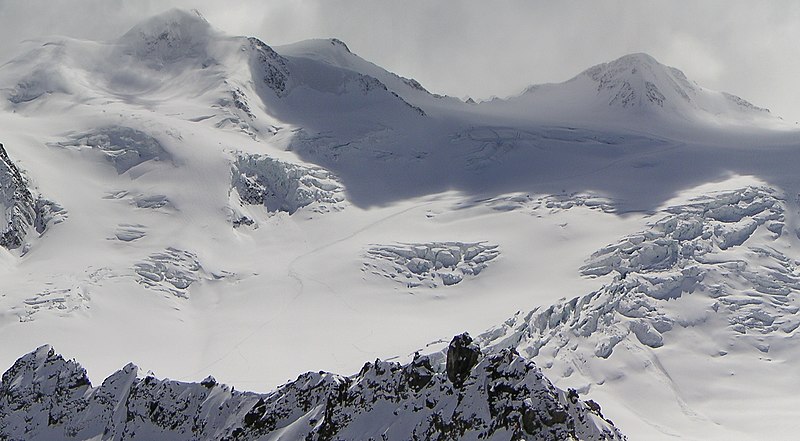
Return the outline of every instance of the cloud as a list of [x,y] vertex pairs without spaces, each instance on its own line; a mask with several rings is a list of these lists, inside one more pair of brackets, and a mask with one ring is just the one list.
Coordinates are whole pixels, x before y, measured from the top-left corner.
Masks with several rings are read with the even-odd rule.
[[674,66],[707,87],[732,92],[791,120],[800,120],[800,89],[794,80],[800,77],[800,25],[800,3],[788,0],[755,3],[744,0],[674,1],[636,0],[553,2],[549,1],[513,0],[500,3],[470,0],[455,1],[321,0],[244,0],[235,2],[172,0],[31,0],[22,1],[0,0],[0,36],[7,44],[0,46],[0,57],[7,58],[19,40],[49,34],[62,34],[80,38],[108,40],[120,35],[139,20],[172,7],[197,8],[215,27],[231,34],[254,35],[275,46],[307,38],[334,37],[342,39],[356,54],[402,75],[413,77],[435,92],[480,97],[512,95],[533,83],[564,81],[589,66],[633,52],[647,52],[664,63]]

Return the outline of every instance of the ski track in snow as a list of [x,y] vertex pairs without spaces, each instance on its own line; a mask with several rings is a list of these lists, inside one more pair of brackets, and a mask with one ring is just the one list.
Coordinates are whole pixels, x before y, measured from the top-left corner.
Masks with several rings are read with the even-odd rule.
[[[279,316],[285,312],[297,299],[303,295],[305,287],[305,280],[310,280],[325,286],[329,292],[336,296],[346,307],[355,312],[359,311],[348,303],[344,297],[339,294],[331,287],[323,282],[307,276],[302,277],[296,268],[297,263],[302,259],[308,257],[353,238],[366,231],[387,221],[402,215],[408,212],[422,208],[431,204],[429,203],[424,203],[403,209],[372,222],[343,237],[309,251],[295,258],[289,263],[287,271],[287,276],[296,282],[297,290],[288,304],[280,311],[272,317]],[[235,352],[246,342],[254,337],[269,324],[276,320],[273,318],[260,323],[251,333],[237,341],[228,352],[207,365],[183,377],[184,380],[190,380],[197,375],[208,371],[217,364],[226,359]]]

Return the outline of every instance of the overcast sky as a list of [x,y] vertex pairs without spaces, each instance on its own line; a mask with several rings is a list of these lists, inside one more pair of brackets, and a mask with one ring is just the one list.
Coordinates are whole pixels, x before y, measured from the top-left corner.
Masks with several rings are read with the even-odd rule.
[[257,0],[230,2],[215,0],[0,0],[0,57],[7,58],[21,39],[53,34],[92,39],[113,39],[143,18],[173,7],[198,9],[217,29],[233,34],[257,36],[272,46],[308,38],[335,37],[345,41],[353,52],[396,73],[417,79],[432,92],[481,98],[514,95],[530,84],[564,81],[588,67],[633,52],[646,52],[665,64],[677,67],[703,86],[734,93],[791,121],[800,121],[800,2],[795,0],[760,2],[745,0],[718,0],[514,1]]

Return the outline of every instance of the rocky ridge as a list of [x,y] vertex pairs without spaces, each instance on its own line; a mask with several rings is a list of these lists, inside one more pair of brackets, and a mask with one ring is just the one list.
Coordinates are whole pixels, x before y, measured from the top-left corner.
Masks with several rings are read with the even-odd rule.
[[11,250],[22,248],[25,244],[29,232],[35,230],[39,235],[43,234],[49,224],[63,221],[66,217],[66,212],[61,206],[34,193],[31,189],[28,181],[17,166],[12,162],[2,144],[0,144],[0,208],[4,210],[5,224],[0,231],[0,247]]
[[66,360],[47,345],[20,358],[3,376],[0,385],[0,438],[12,440],[102,439],[107,440],[147,439],[192,440],[262,440],[284,438],[314,440],[521,440],[624,440],[624,436],[603,416],[597,403],[581,401],[574,390],[564,391],[555,388],[532,362],[524,359],[511,349],[484,357],[466,333],[453,338],[445,371],[437,370],[428,357],[418,355],[407,365],[377,360],[366,364],[356,376],[348,377],[321,372],[304,374],[267,395],[237,391],[209,377],[197,384],[143,377],[132,363],[111,375],[99,386],[93,386],[79,363]]

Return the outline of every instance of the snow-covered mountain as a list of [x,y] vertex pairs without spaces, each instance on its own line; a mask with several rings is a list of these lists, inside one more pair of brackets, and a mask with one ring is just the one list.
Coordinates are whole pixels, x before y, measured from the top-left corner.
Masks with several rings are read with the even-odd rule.
[[[800,133],[779,118],[736,97],[708,90],[643,53],[593,67],[565,83],[531,87],[518,97],[475,104],[433,94],[417,83],[362,59],[337,40],[313,40],[274,48],[256,38],[225,36],[194,12],[170,11],[143,22],[112,41],[96,42],[56,37],[20,43],[16,56],[0,66],[0,206],[5,217],[0,254],[0,365],[11,366],[19,356],[47,343],[77,357],[92,376],[112,383],[91,389],[83,369],[43,348],[22,358],[3,379],[0,430],[24,439],[26,423],[41,438],[74,430],[84,438],[168,430],[177,440],[196,428],[203,437],[235,436],[234,431],[269,414],[246,417],[260,399],[282,415],[282,426],[319,439],[335,420],[339,439],[358,439],[360,430],[404,440],[415,428],[453,435],[444,427],[475,410],[476,420],[464,429],[505,439],[524,422],[530,406],[564,406],[573,419],[560,422],[575,431],[592,412],[566,389],[601,403],[604,414],[632,439],[754,439],[791,437],[793,428],[785,410],[797,405],[790,367],[800,356],[796,343],[798,216]],[[460,389],[448,375],[448,336],[471,330],[484,355]],[[400,394],[407,373],[430,363],[431,381],[421,390]],[[486,385],[514,389],[505,408],[512,419],[499,418]],[[357,373],[365,359],[387,359],[354,376],[305,374],[296,382],[277,387],[305,371]],[[122,418],[120,394],[145,393],[132,407],[136,425]],[[615,429],[599,420],[576,437],[619,436]],[[134,367],[117,368],[132,360],[170,380],[138,379]],[[328,395],[345,383],[352,403],[329,407]],[[209,374],[253,393],[193,383]],[[48,399],[34,392],[45,385],[61,392]],[[273,439],[285,432],[269,430],[246,436]],[[299,407],[288,395],[302,389],[307,403]],[[186,426],[200,414],[208,429]],[[37,398],[20,400],[16,391],[32,392]],[[45,412],[62,422],[46,427]]]
[[765,125],[780,124],[768,110],[758,107],[739,97],[726,93],[709,90],[688,79],[681,70],[661,64],[649,55],[640,53],[626,55],[614,61],[594,66],[563,83],[530,86],[521,95],[493,105],[507,112],[526,114],[533,118],[564,122],[595,121],[604,124],[618,124],[620,119],[629,127],[639,124],[652,130],[665,124],[677,125],[728,126],[760,124]]
[[576,392],[557,390],[533,364],[509,349],[485,358],[466,333],[454,338],[450,345],[446,371],[436,371],[427,356],[419,356],[406,365],[378,360],[364,365],[358,374],[348,378],[322,372],[304,374],[267,395],[236,391],[210,377],[199,383],[184,383],[141,376],[137,367],[130,363],[104,380],[101,385],[93,388],[85,370],[74,361],[66,361],[47,345],[19,359],[3,376],[0,385],[0,435],[5,439],[49,440],[56,439],[168,439],[172,440],[375,439],[503,440],[508,439],[566,440],[624,440],[624,436],[603,415],[597,403],[580,401]]

